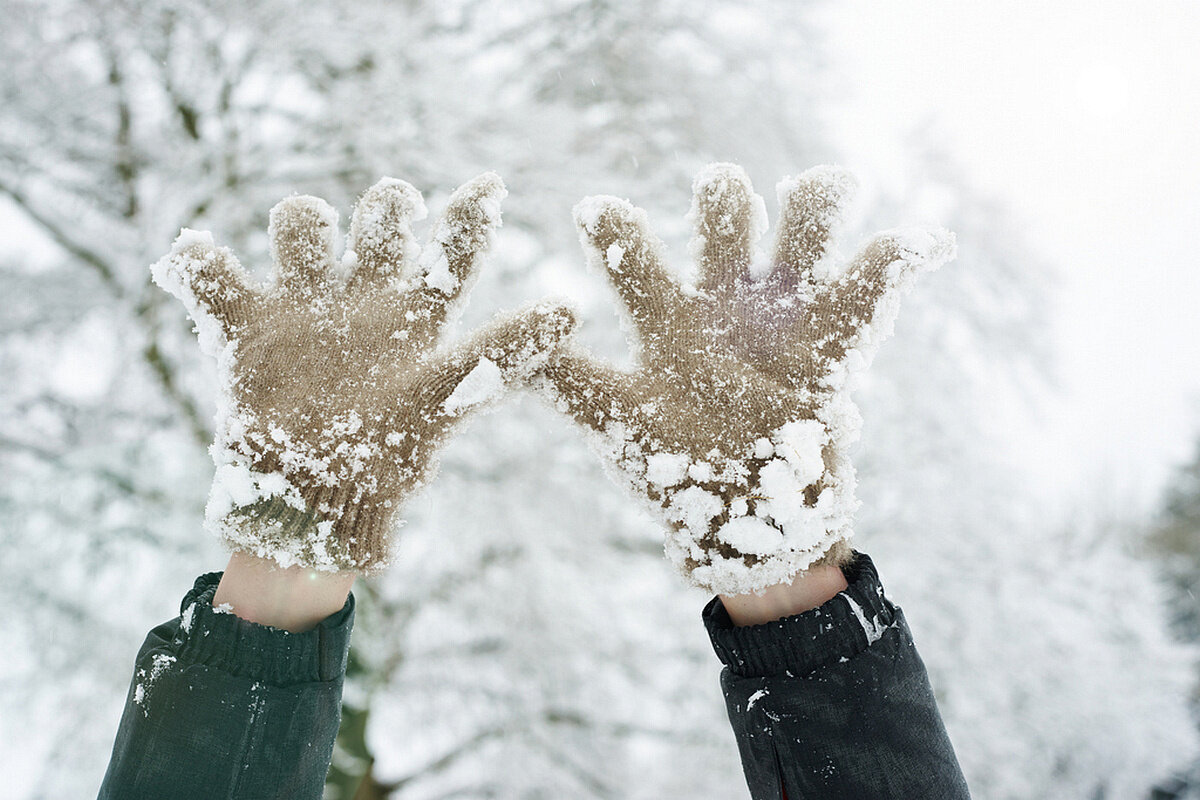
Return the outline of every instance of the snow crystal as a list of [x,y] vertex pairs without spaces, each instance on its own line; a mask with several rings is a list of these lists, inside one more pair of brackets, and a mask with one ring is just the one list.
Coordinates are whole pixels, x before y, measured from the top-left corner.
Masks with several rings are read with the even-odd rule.
[[469,408],[496,399],[503,392],[503,379],[500,367],[490,360],[482,356],[474,368],[459,383],[444,404],[445,414],[456,415]]
[[753,454],[755,458],[764,460],[771,457],[774,453],[774,446],[770,439],[765,437],[761,437],[755,441]]
[[776,551],[783,542],[783,535],[781,531],[755,517],[736,517],[731,519],[720,528],[718,535],[720,539],[743,553],[759,555],[768,555]]
[[764,697],[768,696],[769,692],[765,689],[759,689],[750,695],[748,701],[747,710],[752,710],[759,700],[760,700]]
[[657,453],[646,457],[646,479],[652,484],[659,487],[667,487],[676,485],[682,481],[687,473],[689,466],[689,459],[686,454],[668,453]]

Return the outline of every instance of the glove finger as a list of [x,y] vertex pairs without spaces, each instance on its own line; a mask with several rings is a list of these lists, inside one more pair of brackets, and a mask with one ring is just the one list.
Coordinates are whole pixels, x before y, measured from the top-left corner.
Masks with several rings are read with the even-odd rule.
[[856,188],[856,180],[848,171],[832,166],[820,166],[807,170],[798,177],[784,179],[777,186],[781,214],[775,244],[772,275],[779,281],[801,287],[826,281],[833,277],[831,273],[819,267],[821,260],[832,248],[834,237]]
[[410,184],[401,180],[384,177],[365,192],[356,205],[352,215],[348,245],[347,262],[353,265],[348,284],[349,289],[377,289],[390,285],[396,285],[402,276],[408,273],[419,251],[412,230],[412,222],[422,220],[427,214],[420,192]]
[[429,321],[434,325],[441,325],[457,302],[469,289],[480,265],[482,254],[489,248],[494,231],[501,225],[500,203],[508,193],[502,180],[494,171],[480,175],[455,190],[442,217],[435,226],[417,267],[417,290],[430,311]]
[[900,296],[911,288],[918,273],[933,270],[954,257],[955,247],[953,234],[943,229],[913,229],[895,229],[879,234],[854,258],[846,272],[831,284],[816,302],[810,324],[820,331],[818,340],[827,341],[821,354],[838,359],[845,350],[867,344],[875,345],[890,333],[898,310]]
[[546,303],[515,313],[500,315],[449,354],[432,360],[425,368],[420,380],[423,386],[422,405],[432,410],[432,418],[452,419],[499,399],[507,386],[530,375],[546,363],[552,352],[574,329],[576,322],[574,314],[568,307]]
[[255,312],[255,306],[259,298],[258,292],[251,286],[248,277],[231,250],[215,246],[210,233],[184,229],[174,243],[170,252],[151,267],[152,277],[158,285],[181,300],[194,320],[198,323],[205,318],[215,319],[226,339],[248,322]]
[[302,296],[308,296],[325,287],[333,266],[334,243],[338,229],[338,213],[321,198],[303,195],[283,199],[270,211],[269,234],[272,256],[277,266],[278,285],[285,291]]
[[637,384],[635,376],[617,369],[573,348],[566,347],[558,350],[537,376],[538,382],[556,403],[580,423],[600,433],[610,432],[613,424],[640,431],[645,425],[643,409],[646,399],[645,393]]
[[602,264],[646,345],[652,345],[665,333],[665,328],[680,305],[680,289],[665,268],[660,255],[661,243],[649,232],[645,212],[626,201],[612,196],[588,197],[575,207],[574,216],[585,248],[594,263]]
[[742,168],[733,164],[711,164],[696,177],[693,186],[693,201],[689,216],[695,225],[691,249],[700,269],[700,288],[708,291],[734,288],[737,282],[750,280],[750,270],[755,248],[765,228],[766,212],[762,197],[754,192],[748,176]]

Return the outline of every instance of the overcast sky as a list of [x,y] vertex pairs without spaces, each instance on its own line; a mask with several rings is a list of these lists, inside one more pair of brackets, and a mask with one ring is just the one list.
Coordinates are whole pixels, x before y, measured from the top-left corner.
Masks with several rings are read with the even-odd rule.
[[1200,423],[1200,263],[1195,246],[1200,218],[1200,3],[1049,0],[1037,2],[966,3],[949,0],[909,0],[886,3],[840,0],[826,11],[831,50],[848,79],[840,89],[835,121],[858,170],[889,171],[906,132],[932,119],[934,131],[982,188],[1009,200],[1035,246],[1060,268],[1064,276],[1057,316],[1062,373],[1069,392],[1052,422],[1042,458],[1067,453],[1040,467],[1050,480],[1082,487],[1104,480],[1115,498],[1150,504],[1170,467],[1189,455]]

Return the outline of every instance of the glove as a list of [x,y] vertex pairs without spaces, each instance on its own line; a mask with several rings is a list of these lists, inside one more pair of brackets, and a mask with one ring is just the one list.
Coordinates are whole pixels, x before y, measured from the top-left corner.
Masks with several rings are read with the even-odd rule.
[[614,197],[588,197],[574,210],[585,250],[615,285],[635,333],[636,370],[621,371],[567,345],[555,354],[535,379],[559,407],[592,432],[591,441],[620,478],[668,525],[665,553],[692,584],[723,594],[741,594],[783,582],[817,562],[841,565],[849,558],[856,476],[847,454],[862,422],[849,396],[851,376],[867,367],[880,341],[890,334],[900,298],[920,271],[931,270],[954,256],[954,236],[945,230],[899,229],[880,233],[842,269],[832,249],[833,234],[855,183],[849,173],[820,166],[779,184],[781,218],[771,259],[757,256],[756,245],[766,226],[765,206],[740,167],[715,163],[696,177],[691,217],[695,227],[691,250],[699,269],[697,286],[681,285],[669,274],[642,210]]
[[215,247],[211,235],[184,229],[170,253],[151,267],[155,282],[182,300],[198,331],[202,348],[218,359],[221,389],[213,454],[216,471],[205,520],[232,548],[275,560],[282,566],[301,565],[321,570],[376,571],[390,560],[390,536],[403,503],[436,471],[436,454],[450,431],[473,411],[496,400],[509,385],[543,366],[554,346],[574,327],[573,314],[566,308],[543,304],[498,318],[456,346],[438,349],[438,336],[465,299],[493,230],[500,224],[499,204],[506,192],[500,177],[488,172],[456,190],[424,249],[415,243],[410,223],[426,216],[421,195],[409,183],[385,177],[366,192],[355,207],[344,257],[335,263],[338,213],[320,198],[299,195],[283,200],[271,211],[269,233],[275,270],[268,285],[252,284],[229,249]]

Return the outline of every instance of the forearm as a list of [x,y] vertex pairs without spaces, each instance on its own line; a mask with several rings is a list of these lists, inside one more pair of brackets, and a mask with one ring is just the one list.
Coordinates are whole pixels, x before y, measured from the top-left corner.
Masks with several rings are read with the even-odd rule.
[[108,770],[100,794],[100,798],[206,798],[211,797],[320,798],[340,719],[340,702],[354,612],[353,598],[306,632],[296,633],[247,621],[213,605],[220,573],[201,576],[182,602],[182,615],[152,630],[139,653]]
[[248,621],[296,633],[309,630],[344,606],[356,575],[350,572],[326,572],[297,566],[282,568],[272,562],[236,550],[231,556],[212,602],[214,607],[228,605],[236,616]]
[[791,798],[913,797],[968,798],[966,784],[944,728],[926,671],[901,610],[886,600],[871,560],[861,555],[845,569],[846,588],[818,607],[760,625],[738,626],[719,598],[705,608],[704,620],[717,653],[726,666],[721,678],[729,715],[736,737],[753,798],[780,798],[782,786]]
[[789,583],[769,587],[761,592],[736,595],[720,595],[721,602],[735,626],[758,625],[808,611],[820,606],[848,587],[845,577],[839,566],[821,565],[800,573]]

